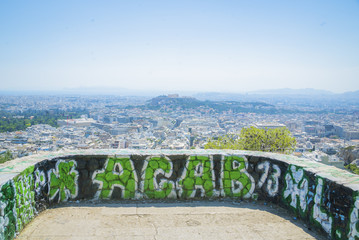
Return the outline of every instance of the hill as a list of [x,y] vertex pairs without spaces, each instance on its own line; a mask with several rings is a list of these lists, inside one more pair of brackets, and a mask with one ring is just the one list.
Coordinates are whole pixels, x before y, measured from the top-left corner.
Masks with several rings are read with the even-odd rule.
[[167,111],[176,110],[191,110],[189,109],[198,110],[205,110],[215,112],[231,111],[234,112],[253,112],[274,113],[278,111],[273,105],[261,102],[250,102],[228,101],[212,101],[208,100],[202,101],[195,98],[189,97],[174,97],[162,95],[151,99],[147,101],[145,105],[141,107],[145,109],[158,110],[169,110]]

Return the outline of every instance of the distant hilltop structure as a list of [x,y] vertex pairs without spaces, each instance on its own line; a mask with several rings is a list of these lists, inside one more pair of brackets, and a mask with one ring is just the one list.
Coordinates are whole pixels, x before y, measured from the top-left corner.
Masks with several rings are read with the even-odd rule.
[[267,122],[263,123],[256,123],[255,126],[256,128],[263,129],[272,129],[286,127],[286,125],[280,123],[270,122]]
[[94,119],[90,118],[80,118],[78,119],[65,119],[57,120],[57,122],[60,127],[65,126],[69,126],[84,127],[88,127],[97,122]]
[[168,98],[179,98],[179,94],[168,94],[168,96],[167,94]]

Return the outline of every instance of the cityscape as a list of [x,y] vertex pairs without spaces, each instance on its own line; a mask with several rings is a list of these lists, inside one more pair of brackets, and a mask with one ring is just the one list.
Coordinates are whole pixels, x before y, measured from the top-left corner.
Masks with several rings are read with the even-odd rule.
[[[263,129],[271,129],[284,127],[288,128],[297,141],[293,155],[313,161],[321,162],[341,168],[359,158],[359,108],[354,100],[345,105],[339,107],[320,104],[319,100],[313,104],[304,97],[300,97],[296,100],[301,104],[293,102],[283,104],[282,99],[295,99],[291,96],[275,95],[270,98],[266,95],[257,95],[258,102],[251,101],[255,96],[248,97],[242,101],[227,101],[199,100],[192,96],[181,96],[177,94],[168,94],[155,97],[141,96],[79,95],[75,96],[67,95],[40,95],[36,96],[26,95],[18,96],[4,95],[0,97],[2,120],[10,123],[15,119],[27,122],[26,128],[22,130],[4,131],[0,133],[0,153],[4,155],[10,151],[12,158],[16,158],[49,151],[85,149],[203,149],[208,141],[229,134],[239,134],[241,129],[251,127]],[[35,119],[37,114],[44,114],[55,117],[50,122],[31,125],[31,119]],[[213,99],[220,98],[220,94],[207,94],[211,95]],[[200,99],[206,94],[198,95]]]
[[25,239],[270,239],[359,239],[359,0],[339,1],[187,1],[143,1],[28,1],[0,1],[0,240]]

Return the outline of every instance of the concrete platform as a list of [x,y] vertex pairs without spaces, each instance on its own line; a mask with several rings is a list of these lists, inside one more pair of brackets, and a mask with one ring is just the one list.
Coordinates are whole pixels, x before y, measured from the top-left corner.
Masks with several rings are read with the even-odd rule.
[[254,239],[276,240],[281,239],[327,239],[321,235],[308,229],[305,224],[295,218],[284,209],[277,206],[259,202],[254,203],[244,202],[216,201],[193,201],[191,202],[167,202],[163,203],[121,202],[92,203],[88,202],[70,203],[46,210],[34,219],[20,234],[16,239],[46,239],[50,240],[67,239],[151,239],[157,240],[164,239]]

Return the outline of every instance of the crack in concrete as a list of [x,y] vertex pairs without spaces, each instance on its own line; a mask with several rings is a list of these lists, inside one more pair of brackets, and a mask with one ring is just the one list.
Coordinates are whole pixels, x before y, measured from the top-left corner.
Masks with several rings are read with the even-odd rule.
[[157,237],[155,236],[158,236],[158,229],[154,223],[151,223],[152,225],[155,229],[155,231],[156,231],[154,236],[154,240],[157,240]]

